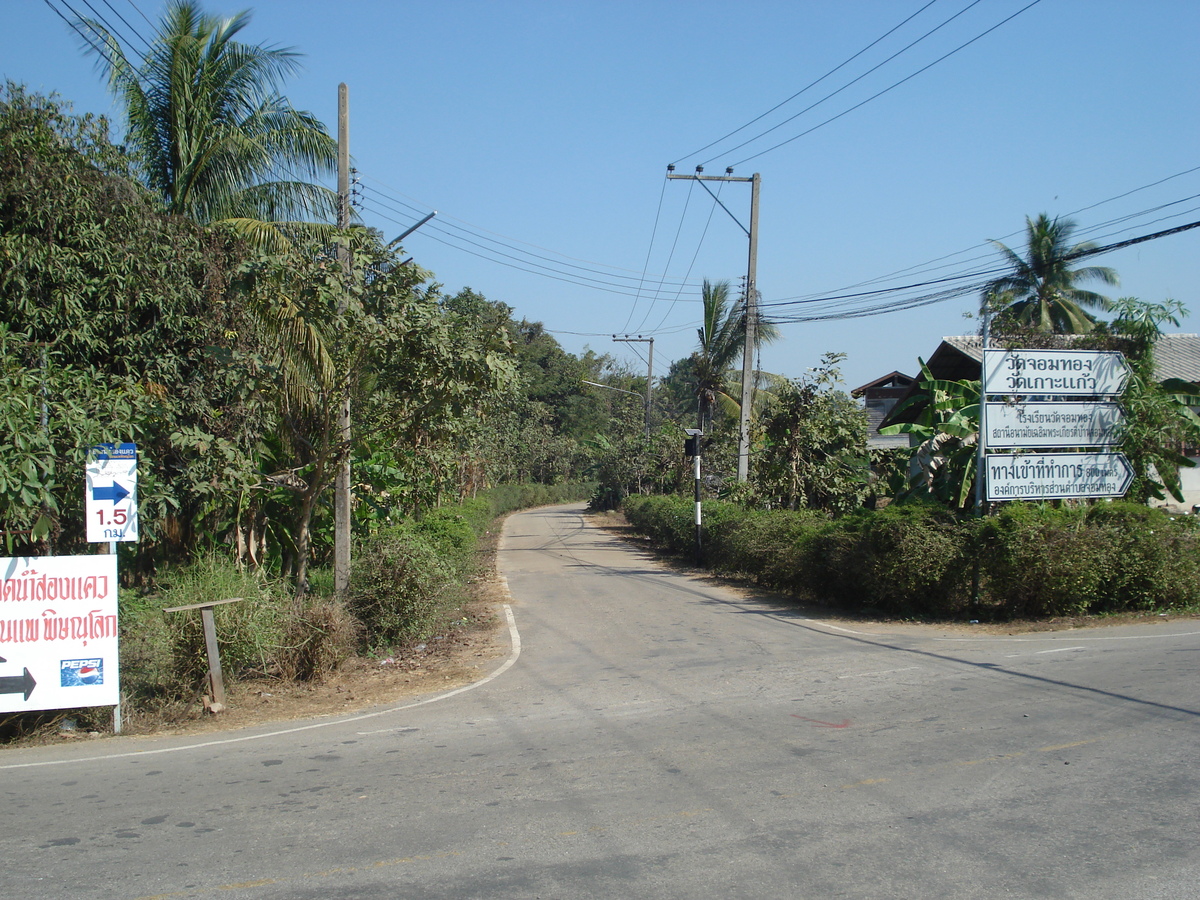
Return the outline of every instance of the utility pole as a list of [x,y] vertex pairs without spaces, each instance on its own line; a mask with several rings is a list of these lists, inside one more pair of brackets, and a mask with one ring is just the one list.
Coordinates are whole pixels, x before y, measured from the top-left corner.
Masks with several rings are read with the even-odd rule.
[[627,335],[620,337],[613,335],[613,341],[618,342],[643,342],[649,344],[648,365],[645,402],[645,428],[647,439],[651,437],[651,413],[654,343],[654,337],[645,338],[640,335],[633,337]]
[[[743,483],[748,479],[750,434],[750,415],[753,396],[753,361],[758,317],[756,279],[758,235],[758,214],[761,177],[758,172],[749,177],[736,177],[732,175],[733,167],[727,167],[723,176],[703,176],[703,166],[697,166],[694,175],[674,175],[674,164],[668,167],[668,179],[692,180],[698,182],[747,235],[749,240],[749,249],[746,292],[746,310],[745,344],[743,354],[742,394],[739,424],[739,440],[737,481]],[[751,183],[752,188],[750,218],[750,225],[748,229],[741,223],[703,182],[708,181]]]
[[[347,379],[341,387],[343,394],[339,401],[338,416],[338,434],[342,457],[336,474],[334,511],[335,515],[334,578],[335,594],[345,596],[350,584],[351,490],[351,471],[350,452],[351,434],[349,373],[338,373]],[[348,86],[341,82],[338,87],[338,205],[337,228],[344,232],[350,225],[349,145],[349,117]],[[345,290],[339,303],[338,314],[345,314],[349,304],[348,290],[352,269],[350,248],[344,233],[338,244],[338,255],[343,271]]]

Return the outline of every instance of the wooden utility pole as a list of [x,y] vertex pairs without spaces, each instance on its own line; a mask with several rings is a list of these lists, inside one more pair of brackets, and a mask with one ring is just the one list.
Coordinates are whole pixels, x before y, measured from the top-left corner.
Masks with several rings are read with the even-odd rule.
[[[676,175],[673,164],[668,166],[668,179],[679,179],[696,181],[710,193],[716,203],[739,225],[749,238],[749,254],[747,276],[745,343],[743,353],[742,396],[739,426],[739,440],[737,482],[745,482],[748,477],[750,433],[750,416],[753,397],[754,355],[758,314],[756,281],[758,234],[758,213],[761,178],[759,172],[750,177],[733,177],[731,167],[727,168],[724,176],[707,176],[702,174],[703,166],[697,166],[694,175]],[[752,184],[750,225],[748,229],[740,222],[704,183],[705,181],[744,182]]]
[[[349,372],[338,372],[345,382],[339,386],[342,392],[338,410],[338,438],[341,445],[342,458],[336,474],[334,511],[335,515],[334,576],[335,594],[343,597],[348,590],[350,582],[351,490],[351,470],[350,453],[351,431],[349,384]],[[338,229],[344,233],[350,226],[349,129],[348,86],[342,82],[338,87]],[[351,251],[345,235],[339,238],[338,253],[347,292],[352,270]],[[343,292],[338,311],[339,315],[345,314],[349,304],[348,293]]]

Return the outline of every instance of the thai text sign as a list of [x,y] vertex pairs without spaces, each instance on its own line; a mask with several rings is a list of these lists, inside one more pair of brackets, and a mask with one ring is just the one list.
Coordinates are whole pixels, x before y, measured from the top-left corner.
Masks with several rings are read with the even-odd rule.
[[1000,449],[1019,448],[1054,448],[1115,446],[1121,442],[1124,420],[1120,405],[1110,401],[1051,403],[1050,402],[987,403],[985,413],[987,447]]
[[983,350],[984,394],[1015,395],[1082,396],[1117,395],[1122,392],[1129,375],[1129,369],[1123,354],[1115,351],[1010,349],[1010,350]]
[[115,705],[119,704],[117,609],[117,559],[115,554],[56,557],[0,558],[0,712],[10,712]]
[[1102,497],[1122,497],[1132,482],[1134,473],[1126,457],[1120,453],[1086,453],[992,454],[986,456],[986,484],[987,500],[1048,499]]
[[137,460],[136,443],[109,444],[99,444],[92,449],[86,470],[86,486],[85,497],[87,537],[88,542],[138,541],[137,490]]

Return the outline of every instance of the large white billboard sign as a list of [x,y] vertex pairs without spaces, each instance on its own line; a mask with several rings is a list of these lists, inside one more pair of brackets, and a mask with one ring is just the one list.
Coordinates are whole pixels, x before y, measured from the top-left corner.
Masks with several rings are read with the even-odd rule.
[[96,706],[115,706],[119,703],[117,567],[116,554],[57,557],[0,558],[0,713]]

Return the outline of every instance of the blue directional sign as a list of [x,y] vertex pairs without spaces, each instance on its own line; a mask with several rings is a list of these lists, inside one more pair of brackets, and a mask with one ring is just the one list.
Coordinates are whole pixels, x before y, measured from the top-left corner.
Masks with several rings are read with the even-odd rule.
[[86,471],[86,498],[87,540],[93,542],[137,541],[138,537],[137,492],[137,449],[134,443],[99,444],[91,450]]

